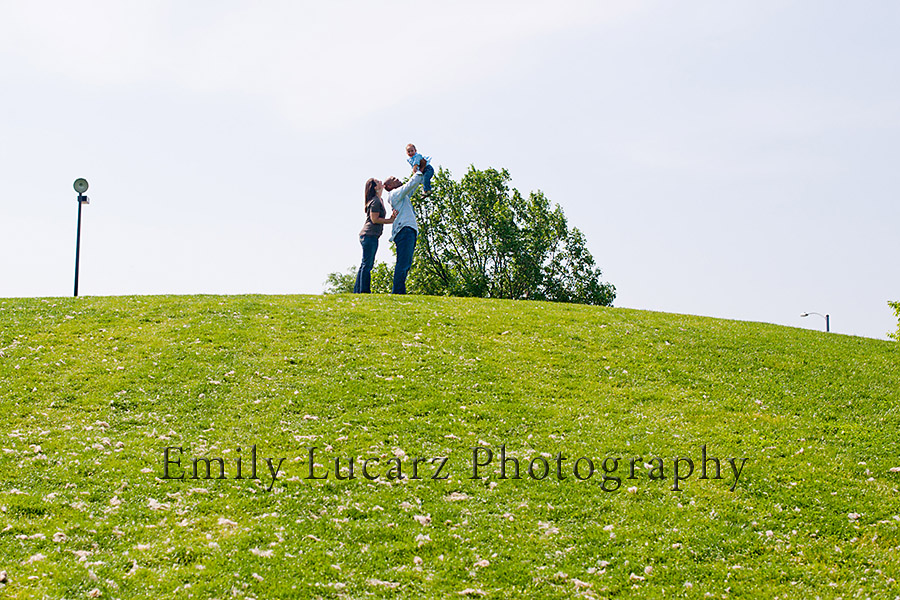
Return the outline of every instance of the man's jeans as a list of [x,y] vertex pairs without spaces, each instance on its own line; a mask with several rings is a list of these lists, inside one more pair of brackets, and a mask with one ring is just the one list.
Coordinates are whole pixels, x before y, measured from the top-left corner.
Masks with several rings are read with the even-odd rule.
[[404,227],[394,237],[394,241],[396,248],[396,259],[393,282],[392,294],[406,294],[406,279],[412,265],[414,252],[417,236],[417,231],[411,227]]
[[360,241],[363,251],[361,264],[358,271],[353,291],[355,293],[371,293],[371,272],[374,265],[375,257],[377,251],[379,238],[374,236],[360,236]]

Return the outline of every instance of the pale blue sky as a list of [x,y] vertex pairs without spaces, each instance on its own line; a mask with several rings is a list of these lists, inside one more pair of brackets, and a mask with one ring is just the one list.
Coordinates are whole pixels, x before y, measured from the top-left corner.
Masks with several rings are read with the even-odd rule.
[[[196,293],[321,293],[326,275],[358,263],[364,180],[408,173],[403,146],[410,141],[459,178],[469,166],[507,168],[521,192],[542,189],[585,234],[598,264],[618,290],[617,306],[822,328],[825,320],[798,316],[805,311],[830,313],[834,332],[882,338],[897,325],[886,302],[900,297],[900,206],[896,200],[900,182],[900,2],[855,2],[453,2],[439,8],[423,2],[2,2],[0,164],[5,186],[0,218],[0,297],[72,295],[76,206],[72,180],[83,176],[92,183],[84,215],[80,292],[84,295]],[[378,259],[393,260],[385,237]]]

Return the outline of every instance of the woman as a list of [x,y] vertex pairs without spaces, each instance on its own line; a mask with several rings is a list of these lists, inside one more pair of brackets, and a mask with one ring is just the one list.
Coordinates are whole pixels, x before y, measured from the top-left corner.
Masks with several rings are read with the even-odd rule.
[[379,239],[383,230],[383,225],[393,223],[397,215],[397,210],[393,211],[390,219],[385,219],[386,212],[381,197],[384,187],[382,182],[371,177],[365,184],[365,199],[364,208],[366,215],[366,221],[359,235],[363,253],[360,267],[358,271],[354,288],[354,293],[371,293],[371,271],[373,267]]

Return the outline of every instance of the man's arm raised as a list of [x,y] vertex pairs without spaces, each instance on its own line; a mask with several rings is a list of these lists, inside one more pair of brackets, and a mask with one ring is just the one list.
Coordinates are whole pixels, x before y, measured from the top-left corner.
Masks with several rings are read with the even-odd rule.
[[392,192],[392,197],[396,196],[398,199],[410,196],[414,193],[415,189],[422,183],[423,176],[421,172],[414,173],[407,182]]

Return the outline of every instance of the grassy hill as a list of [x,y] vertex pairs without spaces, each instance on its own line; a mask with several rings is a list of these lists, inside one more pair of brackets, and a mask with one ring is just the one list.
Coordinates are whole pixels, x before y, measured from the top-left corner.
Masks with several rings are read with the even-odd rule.
[[631,310],[491,300],[377,296],[206,296],[0,300],[0,596],[12,598],[533,597],[735,598],[900,597],[900,347],[896,343],[766,325]]

